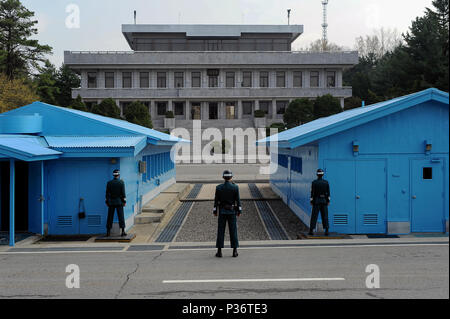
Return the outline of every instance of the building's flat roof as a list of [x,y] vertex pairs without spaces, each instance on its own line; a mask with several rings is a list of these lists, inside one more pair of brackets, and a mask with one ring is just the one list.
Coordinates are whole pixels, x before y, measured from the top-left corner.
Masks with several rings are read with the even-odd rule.
[[291,34],[291,42],[295,41],[303,32],[303,25],[220,25],[198,24],[124,24],[122,27],[122,32],[132,48],[132,41],[133,33],[185,33],[188,38],[237,38],[241,37],[242,33],[279,34]]

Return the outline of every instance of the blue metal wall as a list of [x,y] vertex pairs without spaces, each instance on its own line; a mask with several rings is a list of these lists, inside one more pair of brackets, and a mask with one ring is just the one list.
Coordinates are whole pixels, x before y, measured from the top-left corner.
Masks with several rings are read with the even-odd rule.
[[[448,156],[449,140],[449,117],[448,106],[431,101],[328,137],[318,141],[318,163],[311,159],[311,164],[306,169],[305,147],[296,148],[290,152],[303,157],[303,174],[292,173],[291,190],[288,190],[288,173],[283,170],[273,175],[272,182],[282,194],[285,202],[291,191],[291,200],[304,211],[295,210],[305,223],[309,223],[309,186],[318,167],[324,168],[326,172],[325,178],[331,183],[331,204],[329,208],[330,230],[345,233],[398,233],[421,232],[448,231],[449,207],[449,160]],[[424,179],[423,168],[432,168],[433,178],[429,180]],[[432,144],[432,151],[427,155],[425,151],[425,140]],[[356,155],[353,151],[353,142],[359,143],[359,151]]]

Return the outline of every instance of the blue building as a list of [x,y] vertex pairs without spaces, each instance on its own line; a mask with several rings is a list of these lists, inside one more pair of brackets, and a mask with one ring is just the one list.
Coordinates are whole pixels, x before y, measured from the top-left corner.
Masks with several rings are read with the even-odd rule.
[[331,189],[331,203],[329,207],[330,231],[352,234],[406,234],[412,232],[448,232],[449,206],[449,94],[435,89],[429,89],[424,91],[365,107],[358,108],[308,123],[273,136],[258,142],[263,143],[278,141],[278,152],[272,152],[272,161],[279,163],[277,171],[271,175],[271,186],[300,218],[309,226],[311,212],[310,199],[310,186],[315,177],[316,168],[323,168]]
[[141,207],[163,190],[175,183],[175,171],[173,146],[179,142],[188,142],[160,132],[123,121],[93,114],[54,106],[39,102],[4,113],[0,115],[0,230],[10,232],[10,245],[14,244],[14,231],[27,231],[40,234],[66,235],[81,234],[100,234],[106,231],[107,208],[104,201],[106,184],[112,177],[113,169],[120,169],[122,178],[126,183],[127,201],[125,216],[127,229],[134,225],[134,216],[140,212]]

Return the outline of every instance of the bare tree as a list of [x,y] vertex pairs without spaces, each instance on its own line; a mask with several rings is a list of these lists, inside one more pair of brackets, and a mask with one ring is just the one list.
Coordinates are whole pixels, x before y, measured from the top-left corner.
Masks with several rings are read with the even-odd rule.
[[395,29],[386,28],[381,28],[374,31],[372,35],[368,35],[365,37],[361,36],[356,38],[356,42],[355,46],[361,56],[364,57],[373,56],[377,59],[379,59],[387,53],[392,51],[403,43],[403,39],[401,34]]

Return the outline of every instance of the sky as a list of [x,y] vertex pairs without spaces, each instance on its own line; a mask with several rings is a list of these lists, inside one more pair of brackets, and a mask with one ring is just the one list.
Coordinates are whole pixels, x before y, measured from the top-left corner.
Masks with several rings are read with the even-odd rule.
[[[34,12],[37,20],[39,33],[36,37],[41,43],[50,45],[53,49],[53,55],[48,57],[54,65],[60,66],[63,61],[64,51],[126,51],[130,49],[121,32],[121,25],[133,23],[133,11],[137,9],[137,23],[146,24],[287,24],[287,9],[291,9],[290,24],[304,25],[304,33],[293,44],[293,49],[307,48],[311,42],[322,37],[322,0],[117,0],[21,0],[25,7]],[[400,33],[406,32],[415,18],[423,15],[426,7],[432,8],[431,0],[329,0],[328,9],[328,35],[329,41],[349,49],[355,49],[355,39],[360,36],[371,35],[378,28],[395,29]],[[79,10],[79,25],[76,18],[76,10]]]

